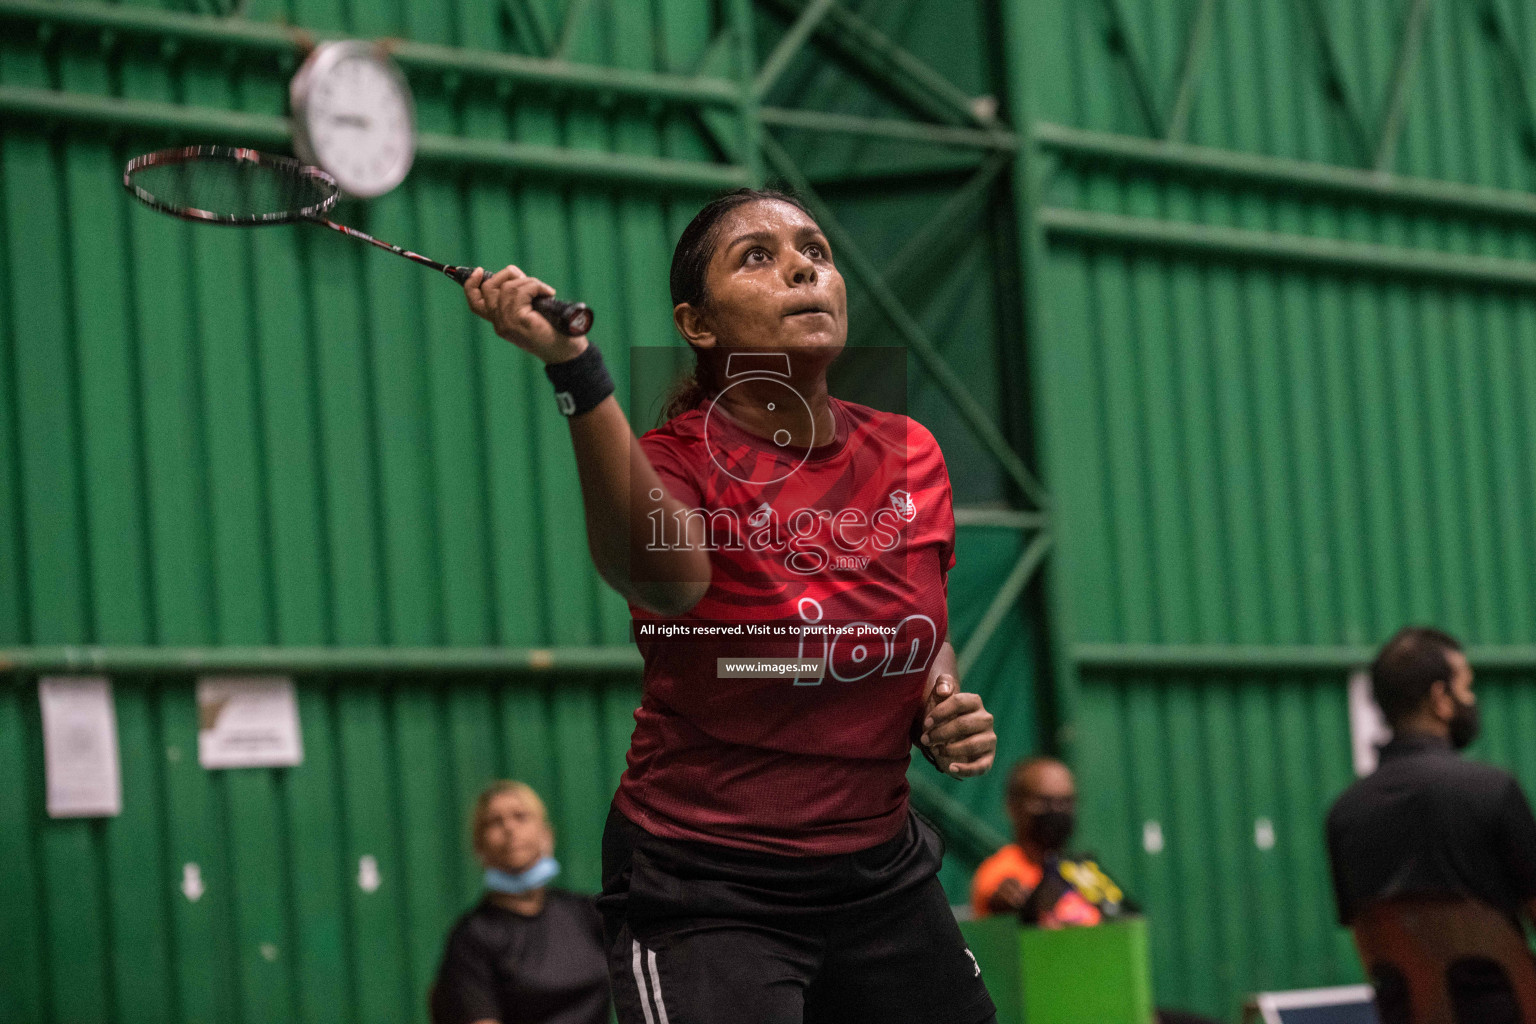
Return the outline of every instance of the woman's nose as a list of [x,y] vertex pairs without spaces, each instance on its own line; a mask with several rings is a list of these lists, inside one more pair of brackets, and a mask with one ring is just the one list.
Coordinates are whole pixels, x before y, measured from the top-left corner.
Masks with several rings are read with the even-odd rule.
[[789,276],[790,283],[797,285],[814,284],[817,280],[817,272],[815,264],[802,254],[796,253],[794,258],[785,265]]

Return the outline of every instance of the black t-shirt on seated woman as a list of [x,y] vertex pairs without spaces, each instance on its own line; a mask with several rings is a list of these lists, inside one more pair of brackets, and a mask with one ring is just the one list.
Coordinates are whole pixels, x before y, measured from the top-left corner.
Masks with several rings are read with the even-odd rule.
[[465,1024],[488,1019],[507,1024],[607,1024],[609,1017],[609,989],[600,917],[589,898],[549,888],[542,911],[532,916],[517,914],[485,900],[460,918],[450,933],[431,997],[431,1017],[434,1024]]

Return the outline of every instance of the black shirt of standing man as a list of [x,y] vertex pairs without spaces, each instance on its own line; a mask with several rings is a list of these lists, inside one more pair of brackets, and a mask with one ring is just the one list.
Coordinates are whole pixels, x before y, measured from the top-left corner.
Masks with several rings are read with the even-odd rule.
[[[1456,640],[1437,630],[1410,626],[1388,641],[1372,668],[1373,692],[1395,736],[1382,750],[1380,767],[1342,793],[1328,815],[1326,833],[1339,919],[1348,926],[1373,903],[1407,897],[1472,898],[1500,910],[1519,932],[1521,911],[1536,920],[1536,819],[1517,781],[1508,772],[1461,759],[1457,752],[1476,738],[1478,718],[1472,671]],[[1478,973],[1448,978],[1453,1002],[1484,1024],[1519,1018],[1503,974]],[[1409,1019],[1406,991],[1398,978],[1388,976],[1378,981],[1378,1011],[1384,1023]]]
[[1380,768],[1342,793],[1328,815],[1327,834],[1339,919],[1348,926],[1365,907],[1382,900],[1413,896],[1473,897],[1487,903],[1517,923],[1522,910],[1536,916],[1536,821],[1517,780],[1503,770],[1463,760],[1455,753],[1475,739],[1479,725],[1472,671],[1456,640],[1437,630],[1410,626],[1388,641],[1372,668],[1373,692],[1395,736],[1382,750]]

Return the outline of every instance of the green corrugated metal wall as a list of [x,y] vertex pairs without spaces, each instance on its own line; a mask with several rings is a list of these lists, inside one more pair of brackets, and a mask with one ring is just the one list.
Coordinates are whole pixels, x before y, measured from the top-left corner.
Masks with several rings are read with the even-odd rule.
[[[881,259],[883,276],[944,357],[962,376],[967,392],[1020,450],[1027,452],[1030,419],[1021,339],[1015,227],[1006,165],[995,152],[958,152],[927,145],[777,125],[773,109],[812,109],[851,117],[935,120],[944,111],[912,113],[912,98],[886,81],[852,71],[836,39],[821,39],[791,62],[764,101],[764,121],[865,252]],[[1004,87],[997,4],[913,0],[838,4],[899,44],[969,97],[999,97]],[[1040,723],[1050,712],[1040,706],[1037,596],[1031,588],[1022,607],[1012,607],[966,677],[1000,721],[998,764],[1005,765],[1040,749]],[[918,359],[908,359],[909,413],[936,432],[950,467],[957,506],[976,508],[1029,505]],[[961,651],[1017,562],[1038,535],[1010,526],[961,526],[950,590],[951,635]],[[1010,830],[1003,810],[1004,772],[962,782],[938,777],[921,762],[914,775],[1004,835]],[[850,343],[900,345],[901,337],[845,261],[842,269],[850,284]],[[759,4],[755,35],[763,64],[789,24],[786,14],[817,6],[800,0],[767,0]],[[954,836],[941,878],[953,902],[968,903],[969,877],[982,855],[977,845]]]
[[[521,772],[551,794],[574,884],[595,884],[594,835],[627,738],[635,681],[622,656],[625,611],[588,570],[563,432],[530,366],[466,319],[451,285],[321,232],[194,230],[128,206],[112,183],[124,158],[165,139],[142,124],[282,146],[283,87],[296,51],[277,23],[444,45],[402,50],[428,140],[408,186],[349,215],[365,228],[454,260],[516,259],[597,307],[621,388],[629,345],[672,343],[664,300],[669,243],[705,189],[758,174],[754,131],[835,210],[888,289],[854,272],[861,342],[927,342],[976,403],[966,415],[935,375],[913,368],[912,408],[945,445],[963,505],[1029,506],[996,449],[1040,435],[1056,558],[1047,584],[1054,691],[1037,695],[1032,618],[993,596],[1030,567],[1028,514],[963,528],[951,603],[956,638],[1003,616],[968,676],[1002,720],[1002,762],[1035,747],[1037,720],[1057,725],[1083,776],[1085,834],[1150,909],[1159,1000],[1227,1014],[1243,991],[1356,977],[1347,939],[1330,922],[1318,820],[1349,774],[1343,676],[1401,621],[1428,618],[1477,644],[1490,729],[1481,751],[1536,784],[1531,571],[1536,437],[1536,239],[1531,177],[1536,14],[1502,0],[848,2],[761,0],[751,26],[760,68],[798,18],[815,41],[754,96],[734,33],[747,4],[685,0],[367,5],[252,0],[232,30],[156,20],[158,7],[0,0],[0,326],[0,648],[71,645],[595,648],[585,671],[343,674],[299,670],[308,759],[303,769],[210,773],[196,769],[189,673],[124,673],[115,682],[127,799],[113,822],[51,822],[44,817],[34,675],[14,672],[0,698],[0,770],[27,784],[0,791],[0,855],[19,884],[0,887],[0,1020],[417,1019],[444,923],[474,888],[459,817],[481,778]],[[553,83],[546,63],[484,65],[484,52],[556,53],[641,76]],[[999,826],[1001,775],[939,790]],[[943,124],[964,153],[901,133],[901,117]],[[992,94],[1018,135],[959,109]],[[178,892],[183,864],[199,863],[209,889],[194,903]],[[371,895],[356,885],[360,856],[376,857],[384,883]],[[1024,398],[1020,335],[1028,338],[1035,409]],[[963,892],[965,856],[944,871],[952,895]],[[846,15],[905,47],[853,31]],[[988,442],[974,417],[1003,424]]]
[[[279,25],[444,46],[399,50],[417,98],[423,152],[408,184],[387,198],[342,210],[344,221],[450,261],[514,260],[591,304],[623,397],[630,347],[673,343],[664,277],[673,239],[707,192],[754,173],[735,138],[748,117],[733,26],[748,6],[687,0],[359,5],[326,0],[251,0],[229,24],[184,16],[208,9],[195,3],[0,3],[0,649],[253,649],[252,659],[296,675],[307,759],[301,768],[207,772],[197,766],[193,671],[119,658],[113,670],[125,807],[115,820],[50,821],[44,810],[36,670],[12,670],[0,679],[0,844],[0,1021],[419,1021],[447,924],[477,888],[462,818],[484,780],[516,774],[545,793],[557,823],[568,885],[596,889],[599,828],[627,745],[637,693],[623,605],[591,572],[574,506],[575,466],[536,367],[466,315],[456,289],[430,274],[322,231],[281,228],[248,233],[183,225],[133,206],[116,183],[127,157],[178,138],[285,146],[284,88],[299,50]],[[986,226],[987,200],[1007,197],[1007,179],[993,166],[949,238],[887,270],[944,359],[966,369],[972,399],[1017,438],[1023,426],[1009,222]],[[869,252],[890,255],[975,173],[982,159],[935,161],[913,144],[847,144],[788,129],[779,136]],[[978,95],[999,72],[976,55],[991,8],[871,4],[861,13]],[[1004,757],[1035,748],[1035,661],[1027,618],[1009,613],[969,675],[1004,721]],[[962,504],[996,507],[1011,489],[929,378],[913,364],[910,407],[944,443]],[[981,620],[1027,538],[1015,525],[964,527],[950,596],[957,638]],[[412,665],[487,648],[591,649],[575,669],[513,670],[546,658],[490,656],[500,669],[332,671],[322,649],[411,650]],[[763,101],[868,115],[893,109],[877,89],[850,90],[821,51],[806,51]],[[596,70],[569,83],[543,64],[483,66],[487,51],[543,58],[557,51]],[[796,5],[764,4],[754,18],[759,64],[782,38]],[[997,823],[1000,777],[967,786],[934,784]],[[869,299],[854,288],[866,344],[894,342]],[[945,868],[945,883],[960,898],[971,857]],[[185,865],[196,865],[205,890],[195,901],[181,891]],[[359,884],[363,857],[378,864],[378,888]]]
[[[479,877],[468,854],[465,814],[485,780],[512,772],[548,794],[570,885],[594,890],[601,816],[628,742],[637,688],[565,678],[549,684],[438,676],[402,681],[353,676],[305,679],[298,688],[306,754],[303,768],[209,772],[197,765],[196,709],[190,678],[119,676],[114,683],[123,776],[123,815],[113,819],[15,827],[40,820],[41,759],[30,687],[8,688],[0,713],[0,745],[6,777],[29,785],[7,787],[3,854],[6,858],[4,1020],[419,1021],[448,925],[473,899]],[[180,891],[185,865],[196,865],[204,890],[195,901]],[[362,859],[372,858],[379,875],[375,889],[362,886]]]
[[[536,646],[623,643],[628,614],[591,572],[569,502],[576,485],[564,424],[535,390],[537,368],[476,326],[452,285],[350,243],[310,230],[204,231],[132,207],[115,184],[124,160],[162,137],[133,130],[106,133],[7,118],[0,155],[5,191],[0,409],[0,644]],[[637,687],[630,673],[559,679],[301,678],[306,765],[299,769],[207,773],[198,767],[190,677],[117,677],[125,813],[109,821],[48,821],[43,813],[38,715],[30,677],[17,677],[0,700],[0,754],[6,786],[0,1020],[419,1020],[446,925],[474,892],[462,822],[470,798],[489,778],[517,772],[551,796],[572,886],[596,888],[597,832],[627,741]],[[484,167],[425,161],[404,189],[345,215],[385,237],[483,262],[515,256],[603,311],[608,331],[639,344],[668,340],[664,258],[699,189],[570,188],[550,175],[509,179]],[[292,61],[239,45],[174,48],[159,36],[60,31],[47,39],[9,21],[0,60],[0,88],[47,89],[281,116]],[[671,111],[611,110],[537,93],[512,106],[438,74],[413,79],[424,133],[709,161],[701,143]],[[497,49],[507,42],[497,4],[347,5],[250,5],[252,20],[288,18],[305,27]],[[650,71],[664,42],[673,61],[694,62],[712,27],[692,5],[618,6],[571,40],[571,56]],[[198,864],[207,893],[194,902],[178,890],[185,864]],[[383,885],[369,893],[356,883],[362,856],[375,857]],[[623,347],[609,360],[623,384]]]
[[[1229,1016],[1245,991],[1348,982],[1360,976],[1347,933],[1334,925],[1320,828],[1328,803],[1352,779],[1344,679],[1391,631],[1412,620],[1439,624],[1479,648],[1488,736],[1473,753],[1510,767],[1536,792],[1532,521],[1536,516],[1536,208],[1528,194],[1396,182],[1369,169],[1511,191],[1531,188],[1536,17],[1528,5],[1448,2],[1107,2],[1018,6],[1041,61],[1026,73],[1027,111],[1039,121],[1025,234],[1036,255],[1035,356],[1045,464],[1060,539],[1053,626],[1062,659],[1087,835],[1151,913],[1158,1000]],[[1235,153],[1357,168],[1354,174]]]

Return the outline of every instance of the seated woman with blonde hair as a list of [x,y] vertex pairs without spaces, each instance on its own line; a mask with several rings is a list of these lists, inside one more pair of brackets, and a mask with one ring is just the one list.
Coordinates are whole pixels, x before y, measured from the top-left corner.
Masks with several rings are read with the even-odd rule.
[[590,898],[547,886],[560,870],[553,856],[554,838],[543,802],[532,788],[520,782],[500,781],[489,786],[477,799],[472,822],[474,850],[485,869],[485,896],[457,921],[450,934],[429,1003],[433,1024],[605,1024],[609,1019],[609,989],[601,920]]

